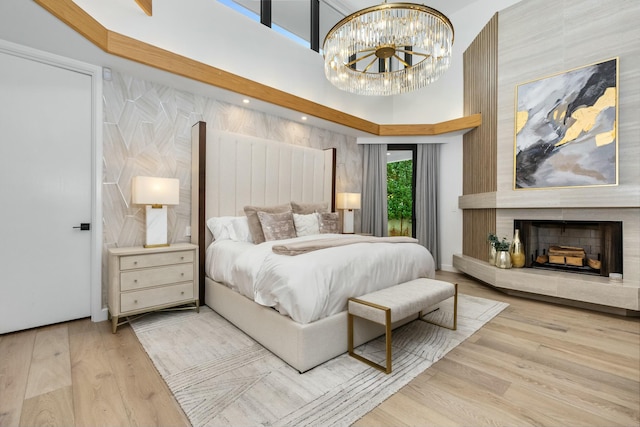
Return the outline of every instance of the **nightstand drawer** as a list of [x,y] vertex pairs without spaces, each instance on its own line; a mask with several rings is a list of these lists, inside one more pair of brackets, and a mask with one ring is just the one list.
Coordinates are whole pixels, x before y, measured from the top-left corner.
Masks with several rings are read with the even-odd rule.
[[149,254],[144,254],[128,256],[122,256],[120,259],[120,270],[128,270],[153,266],[166,265],[193,262],[194,260],[194,251],[179,251],[177,252],[172,252]]
[[137,289],[154,286],[163,285],[193,280],[193,276],[194,268],[192,263],[187,264],[171,265],[169,266],[122,272],[120,284],[122,291]]
[[181,301],[187,302],[194,299],[193,290],[193,283],[183,283],[180,284],[155,288],[121,294],[121,311],[122,313],[144,309],[149,307],[160,306],[164,304],[174,304]]

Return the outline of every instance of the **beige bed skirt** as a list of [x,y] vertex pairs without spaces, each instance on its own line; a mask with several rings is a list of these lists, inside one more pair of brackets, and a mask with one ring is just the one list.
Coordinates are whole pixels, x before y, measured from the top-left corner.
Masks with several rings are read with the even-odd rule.
[[[207,277],[205,281],[205,303],[215,311],[298,371],[302,373],[347,351],[347,311],[307,324],[299,324],[271,308],[260,305],[222,284],[214,281]],[[359,345],[384,334],[384,326],[361,319],[355,319],[354,328],[354,346]],[[416,314],[393,324],[394,328],[416,319]]]

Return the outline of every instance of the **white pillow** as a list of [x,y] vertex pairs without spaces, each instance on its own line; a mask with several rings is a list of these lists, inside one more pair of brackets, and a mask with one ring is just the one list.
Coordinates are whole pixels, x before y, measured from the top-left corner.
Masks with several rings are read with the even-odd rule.
[[245,216],[225,216],[223,217],[212,217],[207,220],[207,225],[212,233],[215,240],[229,240],[253,243],[249,229],[247,217]]
[[250,230],[247,216],[240,216],[236,217],[232,220],[232,228],[233,232],[231,236],[231,239],[236,241],[253,243],[253,241]]
[[207,220],[207,225],[213,235],[214,240],[226,240],[231,239],[231,233],[233,232],[232,221],[235,217],[229,216],[223,217],[212,217]]
[[315,213],[307,214],[298,214],[294,213],[293,215],[296,232],[297,237],[311,235],[316,235],[320,233],[319,226],[318,218]]

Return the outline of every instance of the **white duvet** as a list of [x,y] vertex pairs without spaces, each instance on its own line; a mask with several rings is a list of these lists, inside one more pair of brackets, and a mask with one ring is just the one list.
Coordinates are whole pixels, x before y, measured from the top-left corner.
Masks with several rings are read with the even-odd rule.
[[431,254],[426,248],[416,243],[358,243],[332,248],[319,250],[295,256],[279,255],[272,252],[272,245],[307,240],[338,237],[334,234],[322,234],[256,244],[226,240],[215,242],[207,249],[206,270],[209,277],[228,286],[260,304],[276,308],[281,314],[290,316],[295,322],[308,323],[344,311],[348,297],[359,296],[420,277],[434,278],[435,274],[435,264]]

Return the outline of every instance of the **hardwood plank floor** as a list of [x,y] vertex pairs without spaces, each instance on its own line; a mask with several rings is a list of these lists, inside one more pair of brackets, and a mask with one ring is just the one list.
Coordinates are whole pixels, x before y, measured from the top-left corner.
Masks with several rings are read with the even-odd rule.
[[[438,272],[438,279],[459,283],[461,293],[508,302],[510,306],[483,328],[431,367],[432,374],[420,376],[357,422],[355,426],[384,425],[406,426],[415,425],[431,425],[590,426],[640,426],[640,320],[509,296],[465,276],[446,272]],[[419,415],[425,405],[438,412],[437,417]]]
[[67,326],[61,325],[53,325],[38,329],[32,354],[25,396],[26,399],[37,396],[69,386],[71,386],[71,374],[68,332]]
[[120,329],[117,334],[112,334],[110,322],[93,323],[88,319],[78,320],[0,336],[0,426],[190,426],[189,422],[128,325]]
[[36,334],[36,330],[29,330],[19,333],[0,335],[0,426],[15,426],[19,424],[24,400],[30,363]]
[[[487,325],[356,423],[355,426],[485,426],[640,426],[640,320],[508,296],[461,274],[438,272],[438,279],[459,283],[460,293],[508,302],[510,306]],[[119,426],[136,425],[188,426],[189,422],[127,324],[111,335],[110,322],[94,323],[84,319],[0,336],[0,426],[37,425]]]

